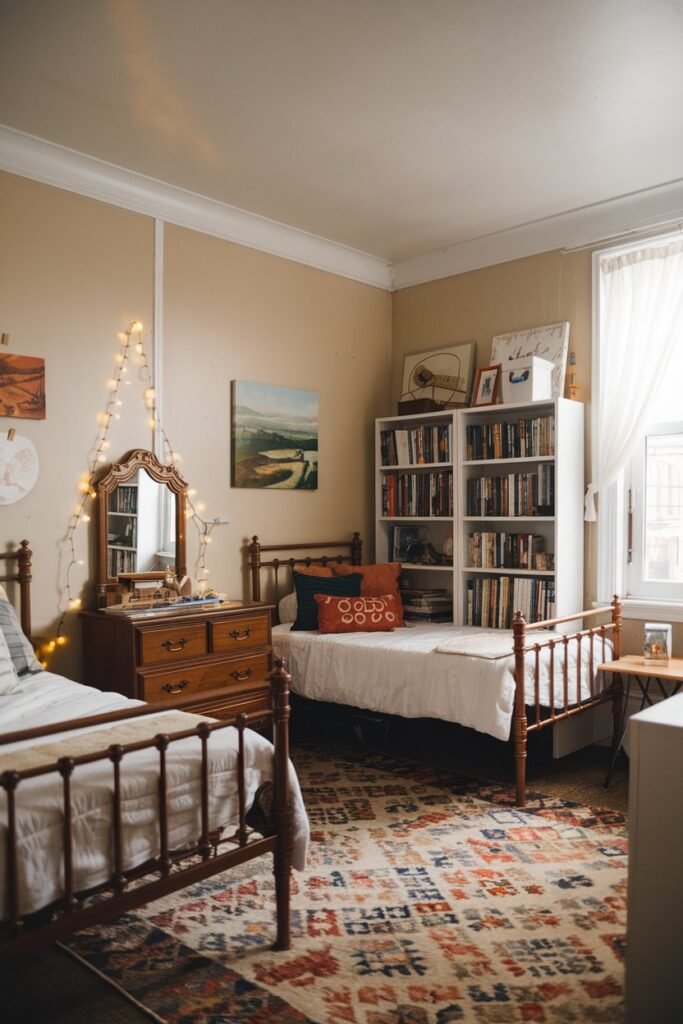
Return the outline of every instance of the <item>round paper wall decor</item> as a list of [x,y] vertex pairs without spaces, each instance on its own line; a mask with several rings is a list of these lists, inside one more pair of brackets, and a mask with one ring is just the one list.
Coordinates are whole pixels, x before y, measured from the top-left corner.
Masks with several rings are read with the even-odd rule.
[[15,434],[11,441],[5,432],[0,438],[0,505],[6,505],[14,503],[22,499],[33,489],[38,478],[39,464],[36,450],[32,442],[28,438]]

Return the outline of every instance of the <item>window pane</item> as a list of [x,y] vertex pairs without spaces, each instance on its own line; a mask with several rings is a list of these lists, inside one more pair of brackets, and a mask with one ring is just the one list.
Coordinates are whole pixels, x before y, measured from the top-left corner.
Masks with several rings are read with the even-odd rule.
[[644,580],[683,582],[683,438],[683,434],[662,434],[646,437],[646,498]]

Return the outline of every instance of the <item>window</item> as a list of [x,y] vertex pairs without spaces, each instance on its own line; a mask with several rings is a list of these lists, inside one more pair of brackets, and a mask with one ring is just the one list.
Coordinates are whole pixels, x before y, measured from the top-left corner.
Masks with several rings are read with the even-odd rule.
[[[615,592],[638,601],[683,604],[683,239],[680,235],[646,241],[627,248],[596,253],[594,257],[595,332],[593,354],[592,453],[593,482],[588,490],[598,495],[598,599],[605,602]],[[593,519],[590,496],[587,500],[587,521]]]
[[626,496],[627,536],[630,540],[627,550],[625,580],[627,594],[648,599],[678,600],[683,594],[683,422],[650,426],[625,471]]

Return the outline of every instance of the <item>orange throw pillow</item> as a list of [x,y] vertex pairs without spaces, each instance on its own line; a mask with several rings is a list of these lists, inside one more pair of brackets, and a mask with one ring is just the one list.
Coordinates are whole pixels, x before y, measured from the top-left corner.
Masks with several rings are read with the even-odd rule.
[[397,562],[355,566],[344,564],[334,564],[333,569],[334,575],[348,575],[352,573],[360,573],[363,578],[361,586],[361,596],[369,597],[380,596],[391,594],[396,598],[399,621],[396,625],[403,625],[403,611],[398,582],[401,571],[401,563]]
[[326,567],[314,565],[309,566],[296,564],[293,568],[293,571],[298,574],[310,576],[314,576],[328,578],[332,577],[333,573],[331,567]]
[[318,606],[318,628],[321,633],[339,633],[362,632],[391,631],[400,624],[396,597],[392,594],[372,597],[337,597],[317,593],[314,598]]

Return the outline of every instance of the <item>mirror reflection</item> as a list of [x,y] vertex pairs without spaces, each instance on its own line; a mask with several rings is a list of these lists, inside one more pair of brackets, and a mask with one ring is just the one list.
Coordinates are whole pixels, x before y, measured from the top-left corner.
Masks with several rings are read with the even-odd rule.
[[161,463],[153,452],[143,449],[136,449],[129,452],[121,463],[112,463],[95,484],[97,496],[97,577],[95,589],[98,607],[121,603],[121,580],[135,575],[157,573],[164,577],[170,575],[182,579],[186,573],[185,526],[185,501],[186,485],[175,466]]
[[107,512],[107,575],[116,578],[121,573],[149,572],[175,565],[176,555],[176,499],[165,484],[153,480],[144,469],[139,469],[130,480],[117,485],[108,497]]

